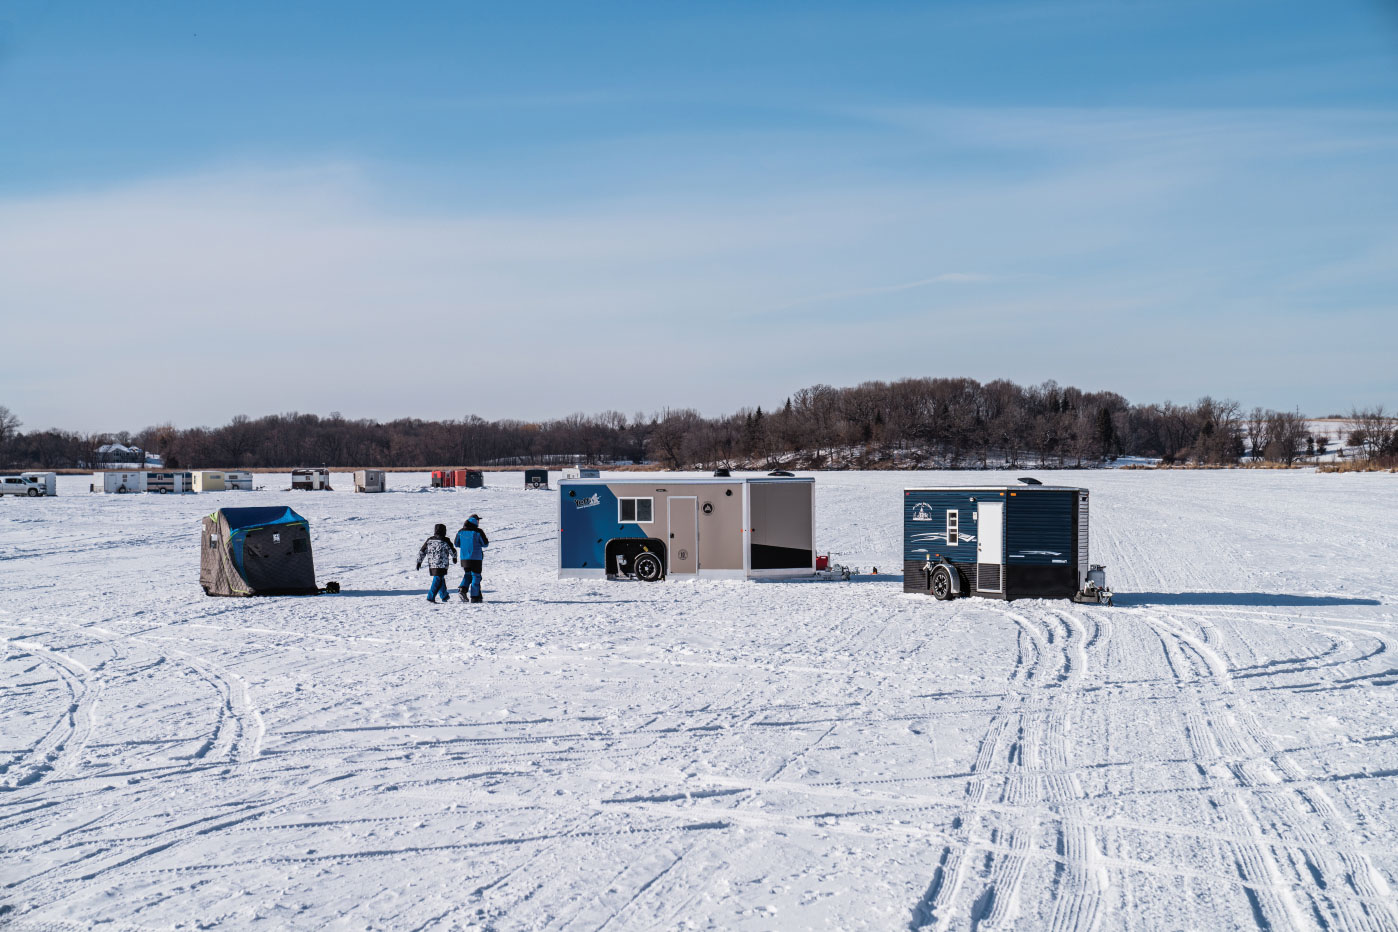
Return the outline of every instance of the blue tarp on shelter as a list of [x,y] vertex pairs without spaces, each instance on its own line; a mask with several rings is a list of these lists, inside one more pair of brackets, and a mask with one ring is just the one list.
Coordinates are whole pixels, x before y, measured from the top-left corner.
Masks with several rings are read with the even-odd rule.
[[221,508],[209,517],[216,526],[220,519],[227,528],[226,549],[230,561],[238,576],[246,580],[248,570],[245,560],[245,543],[248,534],[261,528],[300,526],[309,529],[306,519],[287,506]]
[[287,506],[264,506],[260,507],[220,508],[230,531],[253,527],[295,523],[298,522],[305,523],[305,519]]

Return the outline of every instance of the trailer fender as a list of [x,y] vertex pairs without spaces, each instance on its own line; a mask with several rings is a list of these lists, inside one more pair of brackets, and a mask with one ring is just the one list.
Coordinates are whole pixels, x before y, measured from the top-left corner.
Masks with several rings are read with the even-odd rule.
[[938,568],[945,567],[951,584],[951,593],[953,597],[962,595],[960,575],[955,566],[944,558],[935,564],[929,560],[924,564],[923,571],[925,575],[925,585],[927,589],[931,590],[932,575]]

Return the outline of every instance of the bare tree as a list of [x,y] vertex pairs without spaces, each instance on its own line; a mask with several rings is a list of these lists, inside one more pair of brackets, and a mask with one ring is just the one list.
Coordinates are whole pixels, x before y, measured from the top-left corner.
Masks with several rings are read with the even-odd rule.
[[678,469],[684,464],[685,444],[685,436],[701,419],[697,412],[692,409],[666,409],[658,420],[650,438],[656,451],[672,469]]
[[1366,459],[1373,459],[1381,454],[1389,438],[1389,434],[1395,419],[1387,414],[1382,404],[1367,408],[1352,408],[1349,416],[1346,420],[1346,425],[1350,433],[1350,444],[1359,447],[1361,456]]
[[1301,454],[1302,445],[1307,432],[1307,422],[1298,414],[1290,412],[1270,411],[1267,417],[1267,430],[1268,440],[1264,455],[1270,460],[1291,466]]
[[1262,454],[1267,448],[1267,416],[1268,412],[1261,408],[1253,408],[1253,412],[1247,415],[1246,427],[1248,452],[1256,460],[1261,460]]
[[22,421],[7,407],[0,404],[0,462],[8,462],[12,459],[11,454],[12,441],[18,437]]

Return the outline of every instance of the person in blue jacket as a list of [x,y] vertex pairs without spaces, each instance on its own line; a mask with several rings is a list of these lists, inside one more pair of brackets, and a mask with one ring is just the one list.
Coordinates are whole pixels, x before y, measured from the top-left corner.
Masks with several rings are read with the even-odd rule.
[[473,603],[483,603],[481,587],[483,558],[483,550],[489,546],[488,536],[479,528],[479,516],[473,513],[454,537],[454,542],[459,552],[460,563],[465,575],[459,589],[462,602],[467,601],[469,584],[469,601]]

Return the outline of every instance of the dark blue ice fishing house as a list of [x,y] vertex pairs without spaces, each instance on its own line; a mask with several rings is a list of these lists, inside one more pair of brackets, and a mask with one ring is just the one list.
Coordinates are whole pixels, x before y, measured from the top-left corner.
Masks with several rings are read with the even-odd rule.
[[1088,564],[1089,494],[1087,489],[1042,485],[1034,480],[1020,480],[1026,484],[1014,486],[912,488],[904,490],[904,591],[929,594],[940,600],[969,595],[999,599],[1034,598],[1068,598],[1083,602],[1111,602],[1103,568]]

